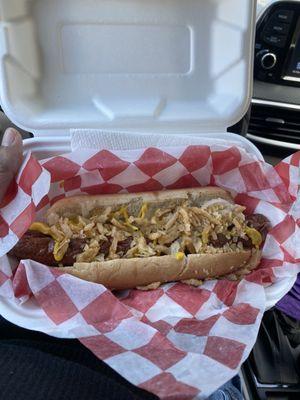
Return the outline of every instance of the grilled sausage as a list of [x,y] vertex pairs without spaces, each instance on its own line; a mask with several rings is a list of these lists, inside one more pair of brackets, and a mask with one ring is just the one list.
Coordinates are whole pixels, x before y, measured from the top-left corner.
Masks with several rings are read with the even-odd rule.
[[[66,266],[73,265],[76,261],[76,256],[83,252],[86,243],[86,239],[73,239],[70,241],[68,249],[62,261],[58,262],[55,259],[53,253],[55,241],[52,238],[41,233],[37,232],[28,231],[11,251],[9,254],[19,259],[30,259],[49,266],[58,266],[59,263]],[[118,243],[117,252],[121,252],[125,254],[131,247],[132,238],[127,238],[127,239]],[[99,254],[108,255],[112,240],[110,237],[109,240],[101,242]]]

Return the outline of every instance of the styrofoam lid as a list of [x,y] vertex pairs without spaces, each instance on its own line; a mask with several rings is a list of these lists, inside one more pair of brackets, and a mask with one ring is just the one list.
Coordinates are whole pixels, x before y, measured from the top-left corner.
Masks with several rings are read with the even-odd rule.
[[0,28],[1,69],[0,92],[2,107],[13,122],[26,130],[40,132],[68,130],[72,128],[92,128],[138,130],[145,131],[184,132],[221,131],[240,119],[248,106],[251,97],[253,37],[256,0],[41,0],[0,0],[1,23]]

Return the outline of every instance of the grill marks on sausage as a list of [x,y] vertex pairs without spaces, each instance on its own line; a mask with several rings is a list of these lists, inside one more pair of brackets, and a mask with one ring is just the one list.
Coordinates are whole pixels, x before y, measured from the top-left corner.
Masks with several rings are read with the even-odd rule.
[[65,265],[73,265],[76,260],[76,256],[81,253],[82,253],[84,248],[86,244],[86,241],[83,239],[72,239],[69,244],[68,250],[67,251],[62,261],[62,264]]
[[225,245],[230,242],[230,239],[227,239],[225,235],[223,234],[217,234],[217,239],[211,239],[210,241],[210,245],[215,246],[213,247],[219,248],[223,247]]
[[252,215],[247,217],[246,221],[248,226],[257,230],[261,233],[263,240],[265,240],[268,233],[268,231],[270,227],[270,222],[264,215],[258,214],[254,214]]
[[[43,264],[51,266],[57,266],[61,264],[65,266],[72,266],[76,261],[76,256],[82,253],[87,242],[85,239],[73,239],[70,241],[68,249],[62,261],[58,262],[54,259],[53,251],[55,242],[52,238],[41,233],[37,232],[28,231],[11,251],[9,254],[19,259],[30,259]],[[125,254],[130,249],[132,241],[131,237],[118,243],[117,252]],[[112,237],[101,243],[99,254],[103,254],[106,258],[108,256],[110,247],[112,242]]]
[[133,239],[134,238],[130,237],[124,240],[125,241],[120,241],[118,244],[117,249],[117,253],[121,253],[126,254],[129,250],[131,247],[131,246]]
[[19,259],[31,259],[38,262],[48,265],[56,265],[53,254],[53,250],[54,242],[52,238],[41,234],[36,232],[27,232],[19,241],[9,254]]
[[[126,254],[129,249],[131,248],[131,244],[133,240],[132,236],[126,239],[126,240],[118,242],[117,249],[117,253],[121,253]],[[109,254],[109,250],[112,243],[112,239],[110,236],[107,241],[103,241],[100,246],[100,249],[99,254],[103,254],[106,258]]]
[[[264,216],[260,214],[253,214],[255,215],[247,216],[246,221],[247,225],[251,228],[253,228],[260,232],[262,236],[263,241],[265,241],[268,231],[270,224],[269,220]],[[223,246],[231,242],[231,239],[229,239],[223,234],[218,234],[217,239],[213,240],[210,240],[210,244],[213,246],[218,248]],[[243,245],[245,249],[251,249],[253,246],[252,242],[250,238],[246,236],[245,238],[240,238],[239,240]]]
[[[11,251],[9,254],[19,259],[30,259],[49,266],[57,266],[60,264],[67,266],[72,265],[76,262],[76,256],[82,253],[87,242],[85,239],[73,239],[70,241],[68,249],[62,261],[59,263],[54,259],[53,252],[55,242],[52,238],[41,233],[37,232],[28,231]],[[257,230],[261,233],[263,240],[265,240],[267,235],[270,223],[266,217],[260,214],[255,214],[245,218],[248,226]],[[134,238],[130,237],[125,240],[118,242],[117,253],[124,255],[131,247],[133,239]],[[210,245],[219,248],[232,241],[222,234],[218,234],[215,240],[210,239]],[[109,250],[112,243],[112,239],[110,236],[107,241],[103,241],[100,246],[99,254],[103,254],[105,258],[109,255]],[[240,238],[241,243],[242,242],[245,249],[251,249],[253,246],[251,239],[246,236],[246,238]]]
[[[46,265],[57,266],[59,264],[54,258],[53,251],[55,242],[52,238],[41,233],[37,232],[28,231],[20,240],[17,244],[11,251],[9,254],[19,259],[30,259]],[[84,239],[71,239],[68,249],[63,259],[60,263],[64,265],[73,265],[76,260],[76,255],[82,253],[86,242]]]

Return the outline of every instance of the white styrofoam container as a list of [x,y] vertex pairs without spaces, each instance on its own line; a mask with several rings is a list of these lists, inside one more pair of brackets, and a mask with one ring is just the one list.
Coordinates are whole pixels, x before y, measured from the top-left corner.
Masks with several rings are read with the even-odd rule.
[[[0,0],[0,95],[2,107],[10,119],[20,127],[34,133],[36,138],[43,138],[54,146],[55,140],[60,147],[57,151],[68,147],[68,138],[72,128],[100,129],[117,131],[150,132],[167,134],[178,133],[194,133],[208,136],[211,132],[223,134],[227,128],[241,118],[249,106],[252,89],[252,65],[256,2],[252,0],[26,0]],[[234,138],[256,155],[261,156],[258,150],[243,138]],[[63,140],[67,145],[61,147]]]
[[[15,0],[0,0],[0,99],[4,112],[19,127],[34,133],[34,138],[25,141],[25,149],[34,151],[40,159],[70,151],[70,133],[72,129],[97,129],[109,131],[144,132],[167,134],[198,134],[204,144],[206,138],[224,139],[239,145],[258,157],[263,158],[258,149],[246,139],[240,136],[226,133],[227,128],[239,120],[249,107],[252,91],[252,78],[256,1],[251,0]],[[40,315],[29,303],[22,311],[6,301],[0,302],[0,313],[10,320],[22,326],[37,329],[32,321],[36,321],[38,328],[42,329],[44,315]],[[295,282],[291,280],[284,286],[267,288],[268,307],[274,305],[279,295]]]

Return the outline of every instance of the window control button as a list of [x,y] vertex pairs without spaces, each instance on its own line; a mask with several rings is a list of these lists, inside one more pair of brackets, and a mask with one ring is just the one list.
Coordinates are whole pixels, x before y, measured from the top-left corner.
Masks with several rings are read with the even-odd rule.
[[275,12],[274,15],[278,21],[283,22],[291,22],[293,18],[294,14],[294,11],[290,10],[279,10]]

